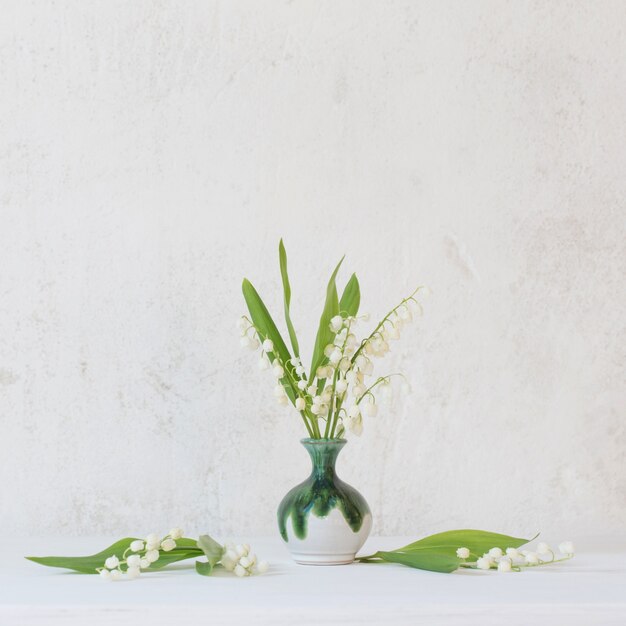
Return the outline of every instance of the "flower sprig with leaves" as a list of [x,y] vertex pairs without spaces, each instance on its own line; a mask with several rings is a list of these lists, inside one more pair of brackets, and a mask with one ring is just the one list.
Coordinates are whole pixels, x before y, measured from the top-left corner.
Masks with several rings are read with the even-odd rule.
[[571,559],[574,555],[574,546],[569,540],[559,544],[560,559],[556,557],[555,553],[549,545],[543,542],[538,544],[535,551],[518,549],[537,538],[525,539],[479,530],[453,530],[432,535],[395,550],[389,551],[379,551],[373,554],[356,558],[363,563],[389,562],[396,563],[419,569],[445,573],[449,573],[462,568],[484,570],[494,569],[501,572],[521,571],[522,568],[542,566],[561,562]]
[[269,567],[268,561],[258,561],[248,544],[236,544],[229,542],[222,545],[208,535],[201,535],[198,539],[184,538],[182,530],[176,528],[163,538],[153,532],[143,539],[131,538],[121,539],[99,553],[84,557],[25,557],[29,560],[46,566],[65,568],[88,574],[99,574],[102,579],[109,581],[138,578],[143,571],[156,571],[174,562],[206,556],[206,560],[198,560],[195,564],[197,573],[206,576],[211,575],[215,567],[219,565],[241,578],[257,573],[265,573]]
[[[290,402],[300,414],[309,437],[330,439],[342,437],[347,429],[357,435],[361,434],[363,426],[362,410],[369,416],[376,416],[378,409],[375,395],[390,396],[390,379],[403,374],[391,374],[379,377],[366,384],[366,378],[373,375],[373,358],[384,356],[390,349],[389,342],[399,339],[402,328],[411,322],[414,313],[422,313],[416,296],[426,288],[419,287],[386,314],[371,333],[359,342],[355,333],[356,326],[368,316],[358,316],[360,301],[360,288],[356,274],[352,274],[340,298],[336,286],[336,276],[343,262],[342,257],[331,276],[326,291],[325,305],[320,320],[310,367],[308,373],[301,360],[300,349],[290,312],[291,290],[287,268],[287,255],[281,239],[279,246],[279,259],[284,295],[284,314],[291,345],[289,350],[267,308],[250,281],[244,279],[242,289],[249,313],[238,320],[242,346],[255,350],[261,348],[260,369],[271,369],[276,380],[274,394],[279,404],[286,405]],[[410,387],[405,381],[404,391]]]

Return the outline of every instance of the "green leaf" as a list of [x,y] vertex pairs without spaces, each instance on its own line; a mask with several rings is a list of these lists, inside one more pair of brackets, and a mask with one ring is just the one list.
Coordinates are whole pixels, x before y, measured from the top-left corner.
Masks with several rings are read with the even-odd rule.
[[345,288],[340,300],[339,307],[339,311],[344,317],[349,316],[356,316],[358,312],[360,304],[360,289],[358,280],[355,273],[353,273]]
[[460,559],[454,556],[434,550],[422,550],[415,552],[405,552],[399,551],[381,552],[377,552],[375,556],[389,562],[399,563],[411,567],[419,569],[443,573],[449,573],[454,571],[459,568]]
[[316,374],[317,368],[321,365],[325,358],[324,351],[325,346],[332,343],[334,335],[330,329],[330,320],[339,313],[339,303],[335,280],[339,269],[345,257],[342,257],[332,274],[327,287],[325,306],[322,313],[315,343],[310,372],[310,381]]
[[413,552],[423,550],[436,550],[451,555],[456,555],[456,550],[461,547],[467,547],[473,555],[481,556],[493,547],[499,547],[503,549],[510,547],[516,548],[527,543],[533,539],[518,538],[502,534],[485,531],[464,529],[465,530],[455,530],[438,533],[412,543],[398,550],[402,552]]
[[135,538],[125,538],[116,542],[107,548],[96,554],[90,556],[78,557],[51,556],[45,557],[24,557],[27,559],[45,566],[64,568],[87,574],[96,574],[96,568],[103,567],[105,560],[111,556],[117,556],[121,559],[122,555],[125,550]]
[[288,276],[287,263],[287,257],[285,247],[281,238],[279,245],[279,261],[284,293],[284,312],[291,343],[295,356],[299,358],[299,347],[295,331],[290,316],[290,310],[291,290]]
[[[46,566],[64,568],[87,574],[96,574],[96,568],[103,567],[105,560],[111,556],[117,556],[121,561],[124,552],[135,538],[123,538],[97,554],[81,557],[49,556],[51,557],[24,557],[34,562]],[[194,539],[183,538],[177,541],[177,547],[169,552],[160,552],[159,560],[151,564],[149,569],[156,570],[178,561],[199,556],[202,552],[197,546]]]
[[207,559],[207,562],[196,561],[196,570],[200,575],[208,576],[211,574],[214,567],[220,560],[224,553],[224,548],[216,541],[208,535],[201,535],[197,542],[198,547],[202,550]]
[[201,575],[206,576],[210,576],[212,573],[214,565],[209,562],[205,562],[197,561],[195,563],[196,572]]
[[198,547],[202,550],[210,563],[214,565],[220,561],[224,553],[224,548],[216,541],[208,535],[201,535],[197,542]]
[[[291,357],[289,351],[272,318],[258,293],[248,279],[244,279],[242,286],[243,293],[252,321],[263,339],[268,338],[274,343],[274,352],[278,354],[286,367]],[[281,381],[290,400],[293,404],[297,395],[290,382],[288,377],[283,377]]]

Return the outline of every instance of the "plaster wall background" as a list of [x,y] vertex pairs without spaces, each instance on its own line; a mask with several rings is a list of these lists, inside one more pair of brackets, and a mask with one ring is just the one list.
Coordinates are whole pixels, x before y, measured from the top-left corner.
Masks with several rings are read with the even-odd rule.
[[522,535],[540,530],[566,536],[623,529],[626,511],[625,289],[626,4],[619,2],[337,2],[66,1],[1,3],[0,44],[0,526],[5,534],[143,534],[175,525],[221,535],[275,532],[275,509],[283,494],[309,472],[299,417],[273,402],[271,375],[257,371],[256,356],[240,349],[235,320],[245,309],[239,286],[244,275],[253,281],[278,319],[283,317],[276,244],[282,235],[287,245],[293,292],[292,314],[308,359],[330,271],[343,252],[347,254],[340,282],[357,270],[362,286],[362,309],[379,318],[418,283],[433,290],[424,314],[376,371],[405,371],[414,389],[366,422],[363,437],[351,441],[340,457],[339,474],[364,492],[375,515],[374,533],[416,535],[457,527],[479,527]]

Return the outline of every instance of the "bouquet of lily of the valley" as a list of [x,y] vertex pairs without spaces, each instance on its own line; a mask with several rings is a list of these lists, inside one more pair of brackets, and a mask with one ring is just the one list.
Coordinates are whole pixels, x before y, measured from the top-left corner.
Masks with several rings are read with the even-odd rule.
[[[284,309],[285,321],[291,345],[289,349],[267,308],[249,280],[244,279],[242,287],[249,314],[238,319],[242,346],[255,350],[261,348],[260,369],[271,369],[276,381],[274,394],[280,404],[286,405],[290,402],[300,414],[309,436],[314,439],[342,437],[346,429],[359,436],[362,431],[362,415],[375,416],[378,410],[377,396],[388,397],[391,392],[390,379],[400,374],[390,374],[374,377],[374,359],[385,355],[390,349],[390,342],[399,339],[402,328],[411,322],[415,313],[421,313],[421,307],[416,297],[426,289],[420,286],[387,313],[369,334],[359,341],[356,332],[358,323],[368,320],[368,316],[359,316],[360,290],[356,274],[352,274],[339,298],[335,279],[344,258],[338,263],[329,280],[309,369],[304,366],[298,341],[290,313],[291,293],[285,248],[281,239],[279,246],[279,257],[284,296]],[[406,380],[402,386],[407,391],[409,386]]]

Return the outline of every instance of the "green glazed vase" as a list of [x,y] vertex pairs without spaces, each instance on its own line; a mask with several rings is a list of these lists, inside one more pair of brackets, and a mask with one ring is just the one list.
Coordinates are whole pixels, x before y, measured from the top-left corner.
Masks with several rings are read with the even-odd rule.
[[306,480],[290,490],[279,505],[278,514],[279,530],[295,561],[302,564],[330,565],[351,563],[367,538],[371,529],[372,518],[368,503],[358,491],[338,478],[335,471],[335,465],[338,454],[346,443],[345,439],[304,439],[300,441],[309,454],[312,462],[312,472]]

